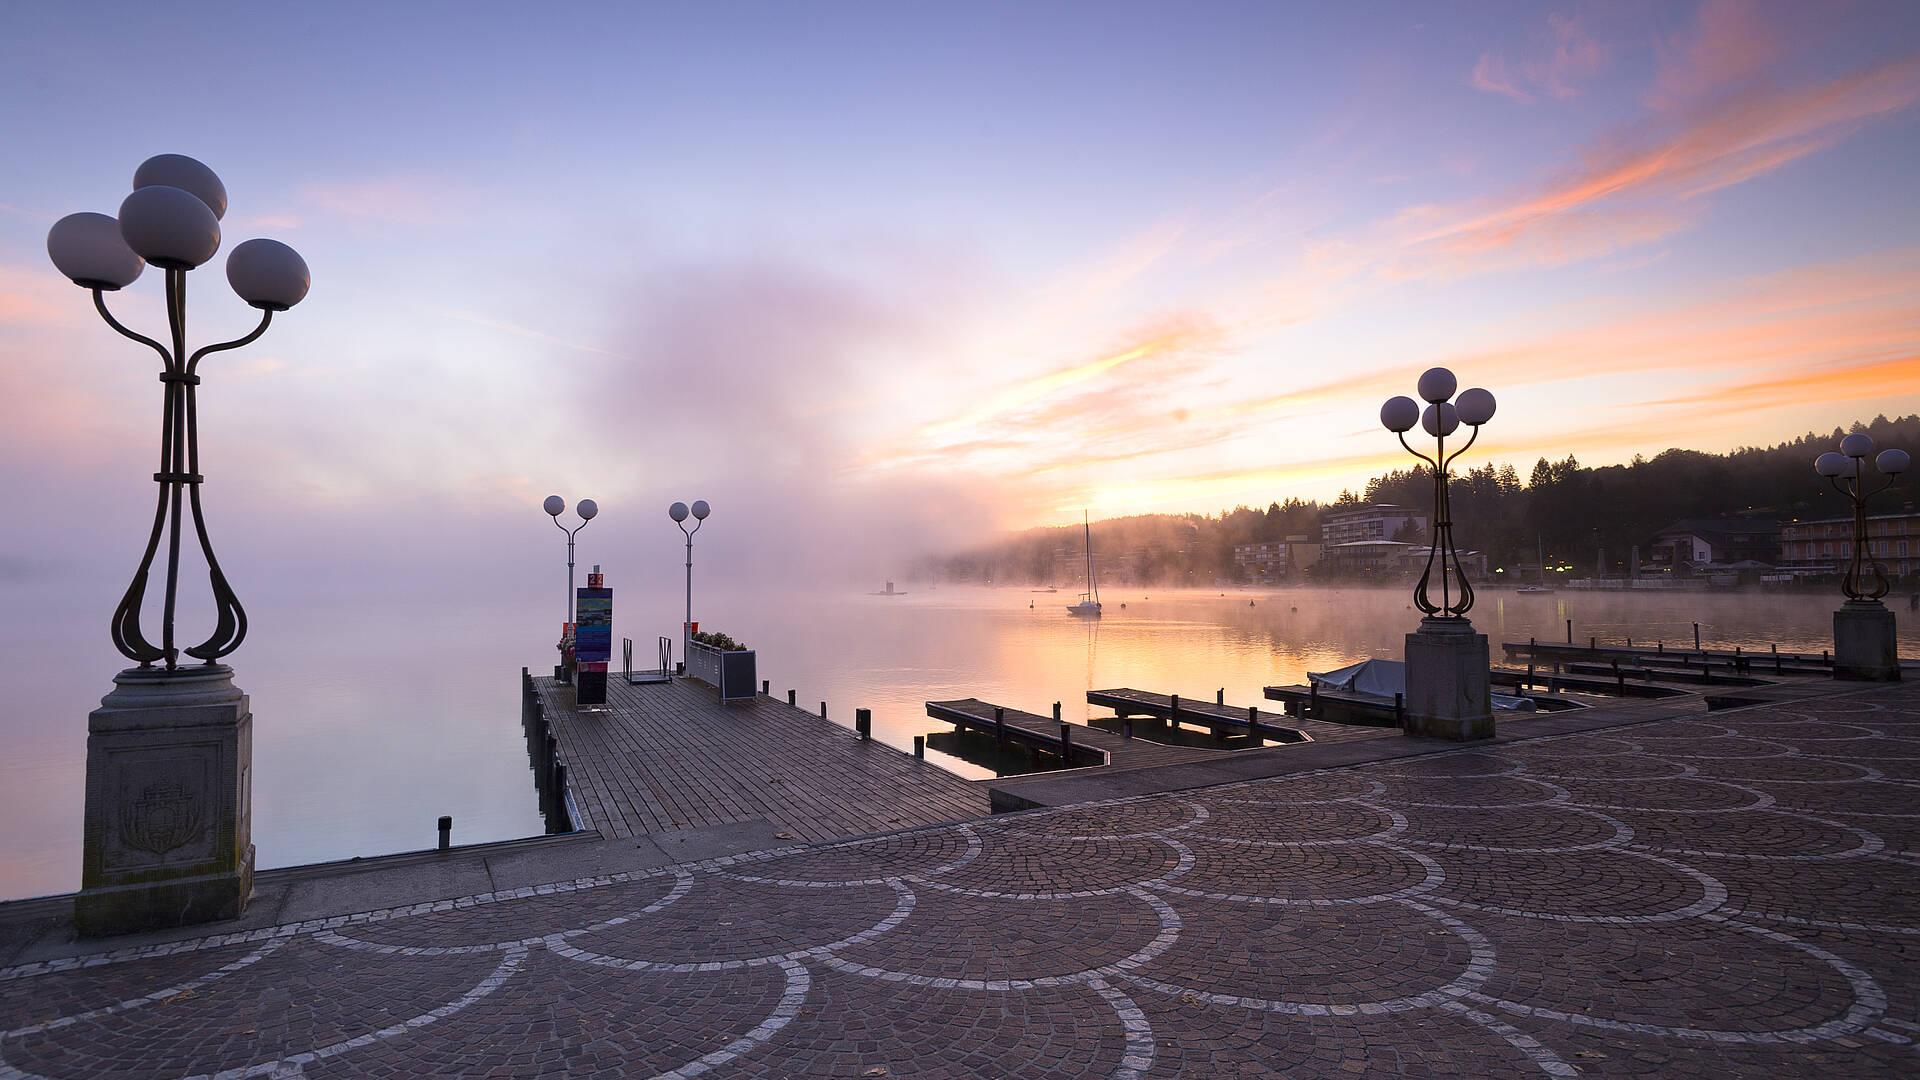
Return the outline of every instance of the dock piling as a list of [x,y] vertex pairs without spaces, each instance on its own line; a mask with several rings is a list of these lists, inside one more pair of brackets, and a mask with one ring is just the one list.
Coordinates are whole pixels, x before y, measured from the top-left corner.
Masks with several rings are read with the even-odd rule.
[[925,756],[925,735],[914,735],[914,758],[923,760]]
[[770,680],[762,680],[761,687],[761,692],[763,696],[770,696]]
[[1569,619],[1566,622],[1567,645],[1573,645],[1573,620]]
[[1062,702],[1056,701],[1052,707],[1053,719],[1056,724],[1062,722]]
[[1589,647],[1590,651],[1595,651],[1597,648],[1597,636],[1590,636],[1590,642]]
[[438,843],[437,850],[446,851],[450,849],[450,837],[452,825],[452,817],[443,815],[438,818]]
[[1071,725],[1062,721],[1059,726],[1060,732],[1062,766],[1071,765],[1072,749]]
[[1699,626],[1698,622],[1693,622],[1694,650],[1699,651],[1701,647],[1700,640]]
[[1216,705],[1224,706],[1224,688],[1217,689],[1216,698]]
[[1171,729],[1178,730],[1180,726],[1179,716],[1180,710],[1180,700],[1179,695],[1175,694],[1170,695],[1170,710],[1169,721]]
[[855,728],[861,741],[871,741],[871,710],[866,708],[857,708]]
[[995,706],[994,711],[995,736],[998,745],[1004,746],[1006,738],[1005,729],[1005,707]]
[[796,691],[790,688],[787,692],[787,702],[790,707],[797,707],[796,695]]

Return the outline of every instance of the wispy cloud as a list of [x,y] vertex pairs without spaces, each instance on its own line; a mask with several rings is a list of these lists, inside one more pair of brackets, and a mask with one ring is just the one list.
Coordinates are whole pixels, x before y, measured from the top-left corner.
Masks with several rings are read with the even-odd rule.
[[442,225],[461,220],[471,196],[465,188],[441,178],[421,173],[404,173],[395,175],[314,183],[302,187],[297,194],[301,200],[321,213],[344,218],[363,219],[413,226]]
[[1573,17],[1549,14],[1546,30],[1521,59],[1510,61],[1504,54],[1490,51],[1479,56],[1467,82],[1475,88],[1507,96],[1522,103],[1531,102],[1540,94],[1562,101],[1577,96],[1577,84],[1601,72],[1608,62],[1609,51],[1586,32]]

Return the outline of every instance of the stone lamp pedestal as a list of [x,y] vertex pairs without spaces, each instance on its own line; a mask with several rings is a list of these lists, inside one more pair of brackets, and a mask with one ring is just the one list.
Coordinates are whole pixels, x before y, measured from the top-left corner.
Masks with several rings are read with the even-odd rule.
[[1489,646],[1487,636],[1475,632],[1467,618],[1423,618],[1420,629],[1405,636],[1406,694],[1403,734],[1463,741],[1492,738],[1495,732],[1489,688]]
[[89,716],[82,888],[75,901],[75,921],[81,936],[102,936],[173,927],[240,916],[250,896],[254,866],[250,808],[251,715],[248,696],[233,684],[231,668],[216,664],[167,671],[154,668],[127,669],[115,677],[116,687]]
[[1835,646],[1833,672],[1835,679],[1895,681],[1900,679],[1895,616],[1879,600],[1847,600],[1833,615]]

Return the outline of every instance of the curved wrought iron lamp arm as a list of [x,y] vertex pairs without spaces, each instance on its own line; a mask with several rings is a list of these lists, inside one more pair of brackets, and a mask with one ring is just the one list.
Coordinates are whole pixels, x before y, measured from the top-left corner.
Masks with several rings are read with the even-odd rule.
[[1438,467],[1433,459],[1415,449],[1406,441],[1404,432],[1396,432],[1397,436],[1402,445],[1409,453],[1425,462],[1431,467]]
[[1480,429],[1479,425],[1472,425],[1472,432],[1466,444],[1452,454],[1447,456],[1444,467],[1450,468],[1451,464],[1466,452],[1475,442]]
[[184,369],[190,374],[194,373],[200,360],[208,354],[239,348],[251,343],[262,335],[270,324],[273,313],[271,309],[263,309],[261,321],[253,331],[243,337],[226,342],[204,346],[192,354]]
[[110,327],[123,336],[153,348],[160,356],[163,363],[170,372],[175,369],[175,359],[169,350],[159,342],[130,329],[117,320],[104,303],[103,289],[94,288],[92,293],[96,310]]

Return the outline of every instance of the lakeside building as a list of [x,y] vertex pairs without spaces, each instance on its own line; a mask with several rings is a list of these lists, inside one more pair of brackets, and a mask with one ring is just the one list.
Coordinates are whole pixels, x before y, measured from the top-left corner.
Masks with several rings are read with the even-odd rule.
[[1716,518],[1712,519],[1681,519],[1655,534],[1649,548],[1648,563],[1659,570],[1684,571],[1690,568],[1730,567],[1736,564],[1756,564],[1772,567],[1780,562],[1783,525],[1779,520],[1755,518]]
[[1282,540],[1234,545],[1234,561],[1249,579],[1257,583],[1277,584],[1292,577],[1297,577],[1319,561],[1322,545],[1303,534],[1289,536]]
[[1368,504],[1355,508],[1342,510],[1328,509],[1322,516],[1321,543],[1324,548],[1364,541],[1392,541],[1405,530],[1423,534],[1428,530],[1429,517],[1426,513],[1392,504]]
[[[1390,540],[1361,540],[1335,545],[1323,545],[1315,574],[1320,577],[1399,578],[1416,577],[1426,569],[1431,550],[1430,546]],[[1470,550],[1457,550],[1460,567],[1474,580],[1484,582],[1488,572],[1488,561],[1484,552]]]
[[[1849,516],[1788,523],[1781,527],[1782,554],[1777,567],[1782,574],[1797,577],[1845,574],[1852,551],[1853,518]],[[1920,574],[1920,513],[1910,507],[1894,513],[1868,515],[1867,526],[1870,554],[1896,582]]]

